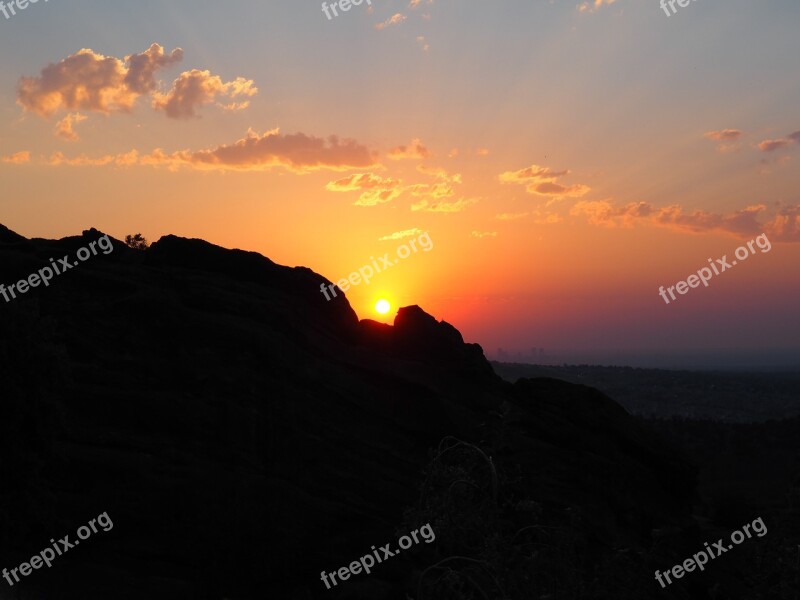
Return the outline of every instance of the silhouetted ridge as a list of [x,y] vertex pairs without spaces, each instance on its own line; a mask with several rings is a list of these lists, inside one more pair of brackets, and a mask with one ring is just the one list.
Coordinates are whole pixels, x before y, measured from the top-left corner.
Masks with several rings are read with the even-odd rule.
[[[563,576],[587,582],[619,547],[646,552],[651,528],[684,523],[693,491],[691,474],[611,400],[591,388],[545,380],[508,383],[495,376],[479,345],[465,343],[457,329],[413,306],[400,309],[392,326],[357,318],[344,295],[326,301],[319,288],[327,280],[306,267],[283,267],[256,253],[225,249],[203,241],[166,236],[144,251],[135,251],[114,240],[114,253],[97,255],[10,303],[0,301],[0,381],[5,382],[0,401],[0,471],[6,469],[0,494],[0,565],[17,565],[52,536],[68,534],[93,514],[108,511],[116,528],[59,559],[59,568],[38,571],[25,596],[65,600],[242,598],[335,599],[320,581],[320,569],[332,569],[407,530],[402,515],[418,504],[433,450],[450,435],[482,449],[500,474],[496,515],[478,512],[464,520],[438,519],[430,502],[420,508],[441,537],[421,554],[405,553],[369,576],[349,580],[348,599],[396,600],[461,532],[488,531],[476,544],[500,538],[513,555],[523,542],[514,532],[532,531],[532,509],[543,508],[547,527],[569,521],[588,561],[585,572]],[[3,228],[0,239],[0,281],[13,282],[102,234],[96,230],[60,240],[25,240]],[[449,510],[490,504],[468,501],[474,486],[446,483],[442,499]],[[454,450],[435,471],[462,479],[474,476],[470,461]],[[458,547],[454,554],[471,555],[472,549]],[[476,473],[487,473],[483,458]]]
[[458,330],[447,322],[437,320],[417,305],[399,308],[395,318],[393,327],[370,320],[362,320],[361,325],[362,330],[361,339],[364,344],[399,358],[422,361],[451,370],[471,379],[498,380],[484,354],[479,344],[467,344]]
[[255,252],[226,249],[199,239],[190,239],[169,235],[161,238],[147,250],[147,263],[152,265],[190,268],[225,274],[240,279],[255,281],[269,280],[286,267],[281,267],[262,255]]
[[0,243],[8,244],[11,243],[17,243],[26,241],[26,238],[14,232],[1,224],[0,225]]
[[255,283],[270,289],[295,308],[295,318],[307,319],[312,323],[322,321],[321,328],[332,330],[347,340],[354,340],[357,335],[358,317],[343,296],[332,302],[326,301],[319,290],[322,283],[330,283],[320,275],[305,267],[290,267],[278,265],[265,256],[255,252],[224,248],[199,239],[188,239],[168,234],[152,244],[145,254],[145,264],[152,267],[178,269],[187,269],[221,275],[238,281]]

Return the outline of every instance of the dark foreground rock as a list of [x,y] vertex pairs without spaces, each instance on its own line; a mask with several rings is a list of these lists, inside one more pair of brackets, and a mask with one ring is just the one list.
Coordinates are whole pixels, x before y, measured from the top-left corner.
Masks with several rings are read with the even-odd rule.
[[[496,376],[477,344],[465,344],[458,330],[415,307],[400,308],[394,326],[359,320],[343,296],[328,303],[318,291],[325,279],[306,268],[282,267],[255,253],[223,249],[201,241],[168,236],[141,252],[116,242],[112,254],[96,256],[8,304],[0,297],[0,559],[4,568],[14,568],[50,544],[106,511],[114,529],[96,534],[12,588],[0,579],[0,598],[121,599],[367,598],[371,600],[416,598],[424,569],[454,554],[468,554],[481,563],[478,575],[465,562],[451,561],[450,583],[439,569],[425,573],[422,590],[430,598],[591,598],[616,588],[619,597],[660,598],[652,581],[654,531],[690,531],[695,474],[615,403],[591,388],[545,379],[506,383]],[[11,284],[103,235],[93,230],[60,241],[28,240],[0,228],[0,283]],[[320,571],[332,572],[428,521],[439,537],[329,591],[320,580]],[[612,578],[634,568],[624,587]]]

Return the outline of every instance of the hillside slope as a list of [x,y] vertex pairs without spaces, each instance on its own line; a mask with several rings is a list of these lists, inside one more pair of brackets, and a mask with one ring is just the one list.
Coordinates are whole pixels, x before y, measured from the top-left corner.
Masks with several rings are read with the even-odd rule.
[[[415,592],[421,570],[457,551],[483,557],[508,597],[556,589],[555,598],[572,586],[606,586],[627,597],[614,580],[603,583],[597,572],[614,573],[612,564],[624,553],[620,574],[632,564],[642,567],[628,578],[632,598],[657,597],[649,558],[654,530],[690,531],[695,474],[615,403],[594,389],[549,379],[505,382],[495,375],[478,345],[466,344],[456,329],[413,306],[400,309],[393,326],[358,319],[344,297],[327,303],[318,291],[324,279],[308,269],[279,266],[258,254],[220,248],[203,241],[166,236],[146,251],[134,251],[115,240],[113,252],[92,258],[11,302],[0,301],[0,373],[3,383],[0,420],[0,560],[11,568],[105,510],[114,522],[113,531],[99,533],[14,587],[23,593],[70,598],[339,598],[402,599]],[[4,228],[0,233],[0,281],[9,285],[102,236],[95,229],[63,240],[28,240]],[[422,523],[430,521],[439,539],[328,592],[320,580],[320,570],[331,572]],[[531,553],[530,527],[551,527],[565,536],[549,556]],[[522,591],[523,571],[546,566],[545,559],[560,565],[546,581],[539,572]],[[434,448],[450,448],[452,437],[465,443],[447,457],[434,457]],[[473,447],[489,456],[493,478],[489,481],[486,462]],[[560,560],[568,547],[574,562]]]

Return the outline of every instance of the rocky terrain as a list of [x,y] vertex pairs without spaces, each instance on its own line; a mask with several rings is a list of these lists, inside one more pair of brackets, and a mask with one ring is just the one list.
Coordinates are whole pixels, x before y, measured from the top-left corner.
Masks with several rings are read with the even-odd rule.
[[[599,390],[550,378],[523,379],[513,384],[497,376],[478,345],[465,343],[457,329],[413,306],[400,309],[392,326],[358,318],[343,296],[327,303],[317,290],[325,279],[306,268],[285,268],[255,253],[220,248],[203,241],[166,236],[146,250],[134,250],[115,240],[113,253],[97,256],[12,302],[0,301],[0,564],[11,569],[105,510],[114,522],[113,531],[97,534],[11,589],[0,579],[0,598],[119,599],[414,599],[707,598],[719,579],[735,577],[734,561],[662,591],[652,578],[654,569],[668,569],[709,536],[694,514],[698,503],[695,469],[666,443]],[[3,227],[0,231],[0,282],[13,283],[103,235],[94,229],[63,240],[26,239]],[[438,538],[327,591],[319,577],[428,522]]]

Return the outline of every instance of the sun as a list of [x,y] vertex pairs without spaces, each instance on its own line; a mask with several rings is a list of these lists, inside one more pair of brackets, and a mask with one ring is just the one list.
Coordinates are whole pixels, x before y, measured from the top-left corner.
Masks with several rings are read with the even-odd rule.
[[382,314],[386,314],[390,311],[391,307],[390,303],[384,299],[379,299],[375,305],[375,309],[378,313]]

